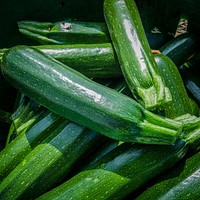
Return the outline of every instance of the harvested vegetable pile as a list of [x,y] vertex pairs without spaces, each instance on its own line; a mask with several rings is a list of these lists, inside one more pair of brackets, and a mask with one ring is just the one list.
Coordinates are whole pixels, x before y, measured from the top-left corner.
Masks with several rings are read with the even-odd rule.
[[[0,152],[0,199],[4,200],[31,199],[67,199],[80,200],[93,199],[97,200],[132,199],[151,200],[164,199],[181,199],[194,200],[200,198],[200,167],[199,156],[200,134],[199,97],[198,65],[200,61],[199,35],[188,27],[189,19],[180,11],[178,19],[174,20],[170,32],[165,32],[155,25],[150,29],[146,26],[143,10],[148,14],[148,6],[147,2],[141,6],[139,2],[131,0],[105,0],[102,4],[103,22],[69,19],[52,22],[48,22],[26,19],[16,21],[17,30],[21,37],[33,41],[34,45],[25,42],[10,46],[4,46],[0,51],[1,81],[4,86],[1,91],[11,88],[14,92],[15,99],[11,104],[14,110],[0,109],[0,121],[8,126],[5,145]],[[61,8],[65,5],[62,1]]]

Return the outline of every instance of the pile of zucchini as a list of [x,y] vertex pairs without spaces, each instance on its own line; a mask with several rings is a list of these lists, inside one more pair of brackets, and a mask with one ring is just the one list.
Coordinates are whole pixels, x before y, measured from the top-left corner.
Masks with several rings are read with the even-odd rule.
[[[136,3],[132,0],[104,0],[104,11],[105,22],[85,22],[73,20],[68,20],[56,22],[18,21],[19,32],[28,37],[38,42],[37,46],[21,45],[0,49],[0,62],[2,77],[17,91],[13,113],[0,110],[0,120],[6,122],[9,126],[5,147],[0,152],[0,199],[5,200],[34,199],[49,200],[83,200],[92,199],[96,200],[133,199],[143,200],[172,199],[182,199],[191,200],[200,199],[200,132],[199,99],[194,97],[200,90],[192,90],[189,84],[188,70],[196,68],[200,52],[198,35],[187,32],[167,40],[164,38],[163,45],[156,50],[152,48],[158,40],[153,41],[147,37]],[[174,169],[180,173],[170,174]],[[155,33],[154,38],[158,35],[163,33]]]

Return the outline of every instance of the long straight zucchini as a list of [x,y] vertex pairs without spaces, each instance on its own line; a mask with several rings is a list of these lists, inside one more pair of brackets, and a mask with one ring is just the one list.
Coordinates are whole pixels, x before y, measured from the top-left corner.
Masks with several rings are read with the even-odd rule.
[[110,152],[101,159],[96,162],[93,166],[88,169],[77,174],[67,181],[50,191],[38,198],[38,200],[47,200],[45,199],[53,200],[57,199],[61,200],[68,199],[87,199],[86,197],[93,199],[99,200],[101,199],[105,200],[118,199],[123,199],[129,194],[133,191],[152,178],[165,170],[170,167],[184,156],[187,150],[187,149],[183,142],[179,142],[172,146],[160,146],[124,143]]
[[48,191],[54,187],[65,178],[75,165],[82,161],[85,155],[88,151],[92,151],[95,147],[103,141],[104,137],[100,135],[93,131],[91,131],[82,126],[78,125],[74,123],[70,123],[66,120],[56,126],[54,131],[59,132],[49,141],[43,142],[38,145],[22,160],[20,164],[16,166],[13,170],[2,182],[0,186],[0,199],[4,200],[11,199],[34,199],[39,196]]
[[164,118],[154,114],[144,109],[142,106],[132,99],[114,90],[94,82],[76,71],[57,61],[51,57],[46,55],[40,51],[30,47],[24,46],[19,46],[9,49],[3,56],[2,68],[4,75],[10,83],[20,91],[28,96],[32,99],[56,113],[73,121],[114,139],[125,141],[131,141],[143,143],[158,144],[173,144],[181,134],[181,130],[182,124],[170,119]]
[[[100,44],[78,44],[56,45],[44,45],[32,46],[35,48],[51,56],[57,60],[68,66],[69,66],[90,78],[109,78],[120,77],[123,75],[122,74],[117,57],[111,43],[102,43]],[[2,54],[0,54],[0,62],[2,59],[3,54],[9,49],[2,49]]]
[[48,22],[26,21],[19,21],[18,23],[19,31],[23,34],[44,44],[75,44],[73,43],[79,44],[84,43],[82,44],[93,43],[102,43],[109,42],[110,40],[106,25],[105,23],[95,22],[83,22],[77,21],[68,20],[59,22],[52,23]]
[[[79,173],[57,187],[38,198],[39,200],[52,199],[50,200],[61,199],[87,199],[87,197],[93,199],[124,199],[124,197],[133,192],[145,183],[172,166],[183,158],[191,147],[198,147],[200,143],[200,119],[196,117],[186,115],[179,118],[184,124],[184,131],[186,135],[185,141],[181,140],[177,141],[174,145],[168,146],[150,145],[138,144],[124,143],[118,146],[97,160],[84,171]],[[105,192],[105,185],[107,189]]]
[[194,115],[198,116],[199,114],[199,109],[197,105],[190,99],[188,95],[181,76],[176,65],[175,64],[169,57],[163,54],[158,54],[154,56],[154,57],[164,79],[166,84],[170,91],[172,96],[172,101],[164,106],[164,115],[170,118],[175,118],[188,113],[192,115]]
[[135,1],[131,0],[105,0],[104,3],[104,13],[106,21],[118,59],[124,76],[130,89],[135,97],[143,103],[146,109],[156,109],[160,107],[171,100],[171,96],[169,90],[165,85],[157,65],[155,61],[146,37],[140,16]]
[[[36,48],[51,56],[57,60],[71,67],[89,77],[96,78],[122,77],[122,73],[116,54],[111,43],[102,43],[100,44],[79,44],[57,45],[43,45],[33,46]],[[196,47],[197,43],[195,43],[196,39],[192,40],[195,36],[188,34],[184,34],[184,36],[180,35],[178,36],[162,47],[162,54],[169,55],[172,60],[176,63],[178,59],[183,64],[186,57],[187,57],[196,51]],[[0,61],[3,55],[8,49],[0,49]]]
[[[107,29],[107,25],[103,22],[83,22],[71,20],[66,20],[64,21],[56,22],[52,23],[50,22],[28,21],[19,21],[18,24],[19,31],[26,36],[43,44],[51,44],[49,45],[56,44],[62,45],[69,44],[80,44],[103,43],[110,42],[110,37],[109,33]],[[160,47],[171,39],[170,35],[166,33],[159,33],[159,34],[150,32],[152,33],[146,33],[147,38],[150,45],[152,49],[156,49]],[[2,53],[0,49],[0,57]]]
[[161,181],[150,187],[138,197],[135,199],[140,200],[148,199],[151,200],[173,200],[182,199],[180,200],[199,199],[200,197],[200,176],[199,178],[200,170],[200,152],[199,152],[194,155],[188,158],[184,164],[182,163],[175,168],[179,167],[179,174],[171,178]]
[[48,45],[50,46],[44,45],[36,46],[34,47],[38,49],[51,56],[57,60],[63,63],[84,74],[89,77],[97,78],[101,78],[116,77],[122,76],[122,73],[115,53],[111,43],[104,43],[102,44],[84,44],[62,45]]

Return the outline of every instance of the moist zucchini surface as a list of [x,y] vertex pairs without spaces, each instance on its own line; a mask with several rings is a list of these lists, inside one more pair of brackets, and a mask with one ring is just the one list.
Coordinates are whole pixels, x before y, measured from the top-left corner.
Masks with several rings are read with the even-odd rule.
[[114,139],[125,141],[133,141],[143,143],[168,144],[173,144],[180,134],[182,124],[172,120],[158,116],[144,109],[142,106],[132,99],[114,90],[94,82],[83,75],[50,57],[44,54],[40,51],[30,47],[24,46],[17,46],[8,50],[3,56],[2,69],[5,76],[9,82],[22,92],[37,102],[60,115]]
[[146,37],[142,23],[135,1],[129,0],[105,0],[104,3],[104,14],[106,21],[112,40],[115,49],[123,74],[130,89],[135,97],[144,104],[147,109],[152,110],[160,107],[171,100],[171,95],[168,89],[165,85],[157,65],[154,59],[149,45]]

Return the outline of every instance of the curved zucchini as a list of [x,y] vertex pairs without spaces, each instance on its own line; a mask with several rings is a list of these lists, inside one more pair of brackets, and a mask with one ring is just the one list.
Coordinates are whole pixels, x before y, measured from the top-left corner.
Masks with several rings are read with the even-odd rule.
[[185,33],[180,35],[179,35],[174,38],[168,42],[159,49],[161,53],[167,56],[171,59],[172,59],[176,66],[179,67],[183,64],[192,56],[199,51],[199,39],[196,35],[189,33]]
[[133,0],[105,0],[104,5],[104,13],[106,21],[118,59],[123,73],[128,85],[134,96],[144,104],[145,108],[151,110],[156,109],[160,107],[171,100],[171,96],[168,89],[165,85],[161,76],[157,65],[155,61],[147,40],[137,6]]
[[114,90],[94,82],[76,71],[35,49],[25,46],[18,46],[10,49],[3,56],[2,68],[4,75],[10,83],[22,92],[37,102],[58,114],[71,120],[77,123],[92,129],[111,138],[123,141],[133,141],[143,143],[168,144],[173,144],[180,135],[182,124],[170,119],[163,118],[144,109],[142,106],[132,99]]
[[188,158],[184,164],[178,165],[180,174],[162,181],[150,187],[138,197],[135,199],[140,200],[146,199],[153,200],[169,200],[167,199],[174,200],[180,199],[182,200],[195,199],[199,199],[200,197],[200,180],[199,176],[200,172],[200,152],[199,152],[194,155]]
[[162,54],[158,54],[154,56],[154,57],[159,68],[164,79],[166,84],[170,91],[172,96],[172,101],[164,106],[164,113],[166,117],[173,118],[189,113],[189,114],[198,116],[199,114],[199,109],[197,105],[195,103],[191,103],[192,101],[188,96],[187,92],[185,87],[181,76],[176,65],[174,63],[168,56]]
[[105,23],[95,22],[83,22],[67,20],[65,21],[58,22],[52,23],[48,22],[26,21],[19,21],[18,23],[19,31],[23,34],[30,38],[34,39],[43,44],[79,44],[84,43],[82,44],[93,43],[105,43],[110,41],[109,35],[107,31],[107,28]]

